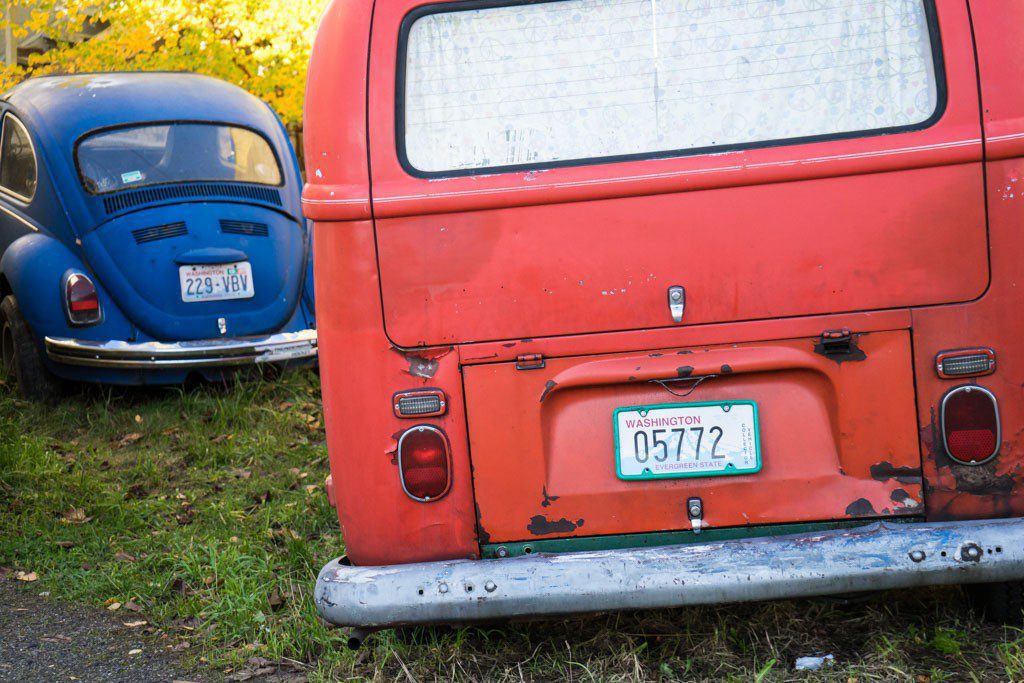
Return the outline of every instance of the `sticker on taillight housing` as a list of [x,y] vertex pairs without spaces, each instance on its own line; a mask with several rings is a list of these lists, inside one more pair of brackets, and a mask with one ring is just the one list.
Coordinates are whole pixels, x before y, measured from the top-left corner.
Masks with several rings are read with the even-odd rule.
[[417,425],[404,432],[399,439],[397,451],[399,472],[402,488],[409,497],[419,502],[433,502],[444,497],[451,488],[451,455],[448,440],[443,431],[432,425]]
[[986,388],[975,385],[965,385],[954,389],[947,393],[943,399],[941,409],[941,426],[944,448],[951,459],[964,465],[979,465],[989,461],[998,454],[1001,440],[1001,427],[997,400],[994,394]]

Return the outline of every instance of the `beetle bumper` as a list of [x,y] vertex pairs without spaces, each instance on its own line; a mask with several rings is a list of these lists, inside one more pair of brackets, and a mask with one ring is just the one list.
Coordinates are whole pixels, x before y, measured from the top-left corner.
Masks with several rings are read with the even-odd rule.
[[139,370],[174,369],[232,366],[274,362],[298,361],[315,358],[317,354],[318,335],[316,329],[262,336],[205,340],[170,343],[156,342],[131,343],[120,341],[101,342],[47,337],[44,344],[50,361],[68,365],[101,368],[135,369]]
[[433,623],[453,623],[508,618],[777,599],[945,584],[989,582],[1024,579],[1024,519],[934,523],[875,523],[851,529],[788,536],[726,541],[706,544],[551,555],[534,555],[498,560],[459,560],[379,567],[353,567],[334,560],[319,573],[314,599],[321,615],[333,624],[364,628]]

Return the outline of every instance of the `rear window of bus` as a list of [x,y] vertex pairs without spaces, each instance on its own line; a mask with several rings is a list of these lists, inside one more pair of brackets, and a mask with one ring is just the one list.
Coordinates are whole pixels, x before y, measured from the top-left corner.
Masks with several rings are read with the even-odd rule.
[[403,23],[398,84],[399,154],[407,170],[417,175],[463,175],[484,172],[692,154],[904,131],[928,126],[941,114],[945,95],[933,0],[839,0],[827,3],[814,0],[753,0],[707,3],[672,0],[557,0],[484,7],[479,3],[436,4],[413,11]]

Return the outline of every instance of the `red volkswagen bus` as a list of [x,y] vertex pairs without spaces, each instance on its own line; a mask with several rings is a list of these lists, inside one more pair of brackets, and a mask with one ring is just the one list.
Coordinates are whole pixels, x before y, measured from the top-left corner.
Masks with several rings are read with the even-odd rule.
[[329,485],[344,535],[345,555],[322,569],[314,596],[326,620],[360,629],[778,598],[964,582],[994,618],[1019,618],[1024,567],[1024,439],[1024,86],[1024,42],[1011,27],[1024,25],[1024,4],[1014,0],[878,0],[874,2],[618,0],[335,0],[323,19],[312,62],[306,117],[306,215],[314,221],[320,352],[332,479]]

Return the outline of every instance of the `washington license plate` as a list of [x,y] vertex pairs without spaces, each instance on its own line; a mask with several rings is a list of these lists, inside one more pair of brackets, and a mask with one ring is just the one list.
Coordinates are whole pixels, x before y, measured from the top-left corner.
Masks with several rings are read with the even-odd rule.
[[211,265],[183,265],[179,269],[182,302],[197,302],[252,298],[255,294],[251,265],[248,261],[238,263]]
[[626,480],[740,475],[760,472],[761,462],[757,405],[751,401],[722,401],[618,408],[614,413],[615,454],[618,478]]

